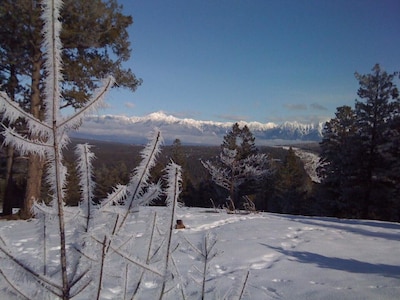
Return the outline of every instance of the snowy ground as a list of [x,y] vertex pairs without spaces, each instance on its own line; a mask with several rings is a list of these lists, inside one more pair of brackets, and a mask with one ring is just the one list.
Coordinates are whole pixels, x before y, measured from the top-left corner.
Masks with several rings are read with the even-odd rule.
[[[206,233],[214,233],[217,237],[217,242],[215,246],[219,253],[210,263],[206,283],[207,299],[233,299],[234,290],[240,288],[245,275],[250,271],[243,299],[400,299],[400,224],[375,221],[351,220],[342,220],[331,218],[293,216],[264,213],[235,215],[198,208],[181,208],[178,214],[188,228],[174,231],[174,240],[180,243],[174,255],[180,273],[186,282],[186,289],[189,299],[199,299],[200,286],[195,283],[196,274],[195,267],[201,268],[201,263],[196,257],[195,252],[187,241],[197,246],[203,240]],[[0,221],[0,236],[6,236],[21,251],[29,254],[35,240],[32,236],[31,221]],[[142,208],[132,227],[139,245],[145,238],[146,225],[156,211],[160,218],[159,224],[161,228],[167,221],[166,208],[158,207]],[[158,282],[146,279],[140,299],[152,299]],[[107,292],[104,299],[122,299],[117,289],[106,283]],[[4,279],[0,275],[0,286],[4,284]]]

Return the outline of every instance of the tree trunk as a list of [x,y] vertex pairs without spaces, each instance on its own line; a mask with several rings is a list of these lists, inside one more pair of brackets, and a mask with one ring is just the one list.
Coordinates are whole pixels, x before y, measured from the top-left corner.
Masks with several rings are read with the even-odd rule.
[[[6,146],[6,176],[5,180],[6,183],[3,200],[3,215],[12,215],[13,202],[13,193],[14,189],[13,176],[14,154],[14,150],[12,146]],[[8,83],[6,87],[8,89],[8,93],[10,97],[14,102],[15,98],[15,90],[18,84],[18,80],[16,74],[15,65],[10,65],[10,75]]]
[[36,155],[31,154],[29,156],[28,169],[26,190],[24,200],[23,206],[21,209],[21,218],[27,219],[32,217],[32,208],[34,201],[40,199],[41,190],[42,178],[44,163],[43,159],[42,159]]
[[[23,206],[21,210],[21,218],[32,218],[32,206],[34,201],[40,199],[42,182],[42,178],[44,165],[44,160],[38,156],[33,154],[29,154],[29,159],[27,175],[27,183]],[[35,52],[33,64],[31,94],[31,104],[30,111],[33,116],[39,119],[42,119],[41,106],[40,87],[39,87],[41,75],[40,73],[41,63],[41,55],[40,48],[35,48]],[[31,136],[31,140],[36,138]]]
[[6,185],[4,193],[3,202],[3,215],[10,215],[12,214],[13,202],[13,183],[12,172],[14,160],[14,151],[13,147],[9,146],[6,147],[7,154],[6,169]]

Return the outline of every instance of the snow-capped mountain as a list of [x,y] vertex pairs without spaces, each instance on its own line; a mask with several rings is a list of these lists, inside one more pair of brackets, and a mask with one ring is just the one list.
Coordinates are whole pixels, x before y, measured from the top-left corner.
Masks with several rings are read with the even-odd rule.
[[[82,137],[86,138],[133,143],[142,143],[146,140],[149,133],[156,128],[161,130],[167,144],[178,138],[185,144],[194,144],[217,145],[221,144],[224,135],[231,129],[234,122],[225,122],[203,121],[185,118],[181,119],[161,112],[157,112],[141,117],[129,117],[117,115],[88,116],[79,131],[73,134],[74,137]],[[321,138],[321,131],[324,123],[314,124],[303,124],[295,122],[286,122],[280,125],[273,123],[248,122],[240,121],[238,125],[242,126],[247,125],[256,139],[256,143],[260,145],[282,143],[306,141],[319,141]]]

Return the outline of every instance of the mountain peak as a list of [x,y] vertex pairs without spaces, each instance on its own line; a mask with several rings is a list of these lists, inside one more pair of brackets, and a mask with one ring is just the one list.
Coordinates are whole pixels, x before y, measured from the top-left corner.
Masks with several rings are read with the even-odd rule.
[[[167,144],[176,139],[180,139],[182,143],[191,144],[202,144],[217,145],[221,144],[223,138],[235,122],[227,122],[201,121],[188,118],[180,118],[167,114],[161,110],[141,117],[130,117],[114,115],[92,116],[88,116],[79,131],[73,136],[95,139],[134,143],[142,143],[146,141],[148,133],[156,128],[160,129]],[[303,124],[296,122],[286,122],[280,125],[271,122],[267,123],[239,121],[238,123],[241,128],[246,124],[256,139],[256,144],[272,144],[278,142],[283,143],[307,141],[320,141],[321,135],[322,125],[318,124]]]

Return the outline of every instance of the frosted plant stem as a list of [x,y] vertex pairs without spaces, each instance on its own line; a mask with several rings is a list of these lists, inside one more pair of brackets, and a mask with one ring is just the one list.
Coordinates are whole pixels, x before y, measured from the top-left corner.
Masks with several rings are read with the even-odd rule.
[[58,145],[56,136],[54,136],[54,141],[55,163],[56,182],[57,204],[58,214],[60,237],[60,259],[62,278],[62,285],[63,295],[62,300],[69,300],[69,289],[70,289],[68,281],[67,266],[66,240],[65,233],[65,227],[64,206],[62,194],[61,177],[61,172],[60,168],[61,164],[61,156]]
[[89,232],[89,229],[91,225],[91,221],[93,217],[93,192],[95,184],[92,179],[93,173],[93,169],[92,162],[95,156],[90,150],[91,146],[86,143],[84,144],[77,144],[75,151],[78,157],[78,164],[77,168],[79,176],[79,184],[81,189],[82,197],[81,201],[84,214],[85,219],[86,217],[86,222],[85,233]]
[[48,56],[45,68],[48,72],[48,75],[45,87],[46,102],[49,106],[48,117],[46,117],[51,126],[52,142],[52,159],[54,159],[54,171],[55,179],[54,194],[57,205],[58,218],[60,237],[60,259],[62,283],[62,299],[66,300],[70,299],[70,288],[68,280],[67,267],[66,237],[65,234],[65,223],[63,193],[63,184],[62,159],[60,139],[65,132],[59,132],[57,121],[58,119],[60,95],[59,88],[59,81],[61,77],[60,67],[61,53],[60,36],[59,11],[62,1],[56,0],[51,0],[46,3],[45,10],[49,13],[45,20],[45,41],[44,45]]
[[6,255],[9,259],[28,273],[31,274],[36,281],[44,286],[49,291],[55,295],[61,298],[63,296],[56,291],[62,291],[62,287],[55,283],[51,282],[51,280],[47,277],[39,273],[27,265],[20,261],[7,251],[0,246],[0,252],[1,252]]
[[160,132],[158,132],[156,138],[156,140],[149,156],[143,169],[139,179],[132,196],[129,205],[119,226],[117,232],[122,228],[133,206],[137,196],[143,183],[147,180],[146,175],[148,170],[150,170],[150,167],[156,157],[158,148],[161,141],[161,136]]
[[[179,177],[179,168],[176,167],[175,170],[174,179],[173,177],[174,182],[173,187],[174,187],[171,201],[173,201],[171,204],[172,209],[171,210],[171,214],[170,225],[168,234],[167,245],[166,255],[165,266],[165,276],[168,270],[170,257],[171,253],[170,252],[172,236],[174,225],[175,211],[176,209],[179,191],[176,187],[178,187]],[[164,278],[161,290],[160,298],[159,299],[161,300],[164,294],[165,289],[166,285],[166,278]]]
[[91,195],[91,182],[90,178],[91,172],[91,166],[89,160],[89,153],[88,155],[89,150],[87,145],[84,145],[84,152],[83,150],[84,160],[85,164],[84,165],[86,177],[81,179],[85,181],[85,184],[87,188],[87,193],[86,197],[87,201],[86,205],[87,205],[86,226],[86,232],[88,232],[90,223],[90,219],[92,218],[91,211],[91,200],[92,202]]
[[125,273],[124,288],[124,295],[123,299],[126,300],[127,291],[128,275],[128,263],[125,267]]
[[22,299],[30,300],[29,296],[28,298],[25,294],[23,294],[21,290],[12,283],[2,271],[0,268],[0,275],[4,276],[3,277],[9,285],[16,293],[18,295],[22,297],[24,298]]
[[[116,233],[117,226],[118,224],[119,216],[117,213],[113,229],[111,236],[114,236]],[[109,239],[108,244],[105,251],[107,254],[111,246],[111,239]]]
[[106,252],[106,241],[107,239],[105,235],[102,245],[102,250],[101,265],[99,277],[98,289],[97,290],[97,295],[96,299],[98,300],[100,299],[102,284],[103,277],[104,267]]
[[182,299],[185,300],[187,299],[186,295],[185,286],[184,286],[182,278],[183,278],[180,272],[177,264],[173,256],[171,256],[171,258],[172,264],[173,264],[176,271],[178,277],[181,281],[181,285],[180,292],[181,290]]
[[[150,236],[149,243],[146,260],[146,261],[147,266],[150,262],[151,247],[152,247],[153,240],[156,227],[156,224],[157,214],[155,211],[153,218],[151,234]],[[138,292],[144,276],[145,272],[143,269],[141,272],[141,275],[139,279],[134,292],[131,299],[132,300],[134,299]]]
[[46,236],[46,216],[44,213],[43,220],[43,274],[46,275],[47,273],[47,262],[46,264],[47,258],[47,243]]
[[208,256],[208,246],[207,241],[208,239],[206,235],[204,238],[204,250],[205,248],[204,255],[203,273],[202,284],[202,298],[200,299],[204,300],[205,294],[205,290],[206,276],[207,272]]
[[244,282],[242,286],[242,288],[240,292],[239,298],[237,299],[241,300],[244,295],[245,290],[249,275],[250,270],[247,270],[246,276],[245,277]]

